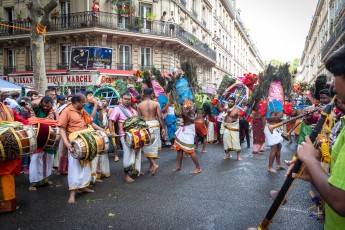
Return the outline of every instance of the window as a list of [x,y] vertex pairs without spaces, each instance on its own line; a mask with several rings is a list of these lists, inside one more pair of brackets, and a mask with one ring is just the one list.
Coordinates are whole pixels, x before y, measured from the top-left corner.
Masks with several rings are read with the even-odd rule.
[[61,15],[61,22],[63,27],[67,27],[69,26],[69,22],[70,6],[70,1],[68,0],[64,0],[66,1],[60,1]]
[[140,14],[142,18],[143,28],[143,32],[149,32],[149,31],[151,28],[151,22],[146,19],[148,17],[146,16],[148,12],[152,12],[152,7],[153,6],[149,5],[142,4],[140,8]]
[[152,60],[151,62],[152,58],[152,48],[150,47],[142,47],[141,50],[141,68],[144,69],[149,69],[151,68]]
[[62,44],[61,47],[61,63],[65,65],[68,65],[70,61],[71,55],[71,45],[66,44]]
[[120,45],[119,58],[118,69],[123,70],[130,70],[132,69],[131,62],[131,54],[130,56],[131,47],[128,45]]
[[8,49],[7,56],[8,56],[7,63],[9,67],[14,67],[15,65],[15,53],[14,49]]

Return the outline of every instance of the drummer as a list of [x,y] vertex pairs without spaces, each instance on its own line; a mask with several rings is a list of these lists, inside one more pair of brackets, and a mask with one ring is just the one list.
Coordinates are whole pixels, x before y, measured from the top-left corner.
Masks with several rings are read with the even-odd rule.
[[[1,193],[0,200],[0,214],[3,213],[15,211],[18,207],[16,205],[15,185],[15,181],[14,176],[19,175],[21,167],[21,163],[22,159],[20,158],[15,160],[0,162],[0,195]],[[13,114],[7,106],[0,102],[0,122],[5,121],[13,122]]]
[[[54,161],[54,157],[55,149],[39,149],[32,155],[30,159],[29,174],[29,179],[31,184],[29,188],[30,191],[35,191],[39,187],[48,184],[52,184],[52,181],[49,180],[52,170]],[[58,115],[56,113],[53,108],[54,102],[52,98],[45,96],[45,97],[37,99],[32,102],[32,106],[35,113],[36,117],[41,118],[45,118],[51,120],[57,120]]]
[[142,171],[141,170],[141,149],[135,150],[132,148],[128,147],[125,143],[124,133],[123,128],[123,122],[130,117],[139,113],[131,107],[131,95],[128,90],[121,94],[122,104],[118,106],[114,107],[109,117],[109,129],[112,136],[115,137],[116,135],[114,128],[114,123],[118,121],[119,129],[120,140],[123,147],[123,162],[124,170],[125,178],[124,176],[125,181],[129,183],[134,182],[134,180],[129,174],[133,165],[138,172]]
[[61,137],[69,152],[68,157],[68,182],[70,193],[68,203],[75,203],[75,191],[90,192],[95,192],[88,188],[91,178],[91,171],[90,166],[88,163],[83,167],[78,159],[73,158],[71,154],[74,150],[68,138],[68,135],[73,132],[83,130],[88,128],[88,125],[91,125],[94,129],[98,130],[102,130],[101,128],[93,123],[91,118],[83,108],[83,107],[86,102],[86,97],[82,94],[78,93],[72,97],[71,102],[62,112],[59,119],[58,125],[60,128],[60,133]]

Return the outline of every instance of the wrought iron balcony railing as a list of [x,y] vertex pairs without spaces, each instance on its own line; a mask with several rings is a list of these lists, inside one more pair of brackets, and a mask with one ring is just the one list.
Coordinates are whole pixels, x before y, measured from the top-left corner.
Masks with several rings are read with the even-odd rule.
[[332,34],[324,47],[323,47],[321,55],[321,57],[322,61],[325,57],[327,53],[329,53],[330,50],[335,43],[338,38],[339,38],[340,34],[344,32],[345,30],[345,17],[340,20],[340,21],[333,31]]
[[[120,15],[112,13],[102,12],[99,13],[99,17],[93,17],[92,11],[85,11],[87,12],[82,12],[67,14],[61,14],[60,16],[52,18],[47,28],[47,32],[71,30],[94,27],[109,29],[114,30],[129,31],[135,33],[141,33],[169,37],[174,37],[183,42],[214,61],[216,60],[216,52],[208,47],[205,47],[201,41],[195,38],[198,41],[192,44],[188,42],[192,35],[176,24],[173,24],[174,30],[170,30],[170,23],[167,22],[163,23],[158,20],[154,21],[150,21],[144,18],[138,17],[124,17]],[[0,29],[0,36],[9,36],[23,34],[28,34],[31,32],[29,31],[1,26]],[[31,28],[31,24],[29,20],[25,20],[20,22],[16,21],[10,22],[2,22],[2,23],[18,27],[30,29]]]
[[185,0],[180,0],[181,5],[186,8],[186,4],[187,5]]
[[197,18],[198,16],[198,14],[196,10],[192,9],[192,12],[193,16]]
[[133,70],[133,64],[125,63],[116,63],[116,69],[121,70]]
[[33,66],[31,65],[25,65],[25,71],[33,71]]
[[4,68],[4,74],[2,75],[7,75],[11,73],[16,71],[16,66],[4,66],[3,70]]

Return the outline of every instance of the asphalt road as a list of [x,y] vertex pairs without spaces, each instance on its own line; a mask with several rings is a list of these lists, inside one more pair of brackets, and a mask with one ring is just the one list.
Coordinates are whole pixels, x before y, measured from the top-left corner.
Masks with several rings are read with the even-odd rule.
[[[175,173],[171,172],[176,163],[176,152],[172,151],[167,147],[160,152],[161,158],[157,160],[160,166],[155,176],[147,175],[139,178],[132,184],[125,183],[123,179],[122,162],[111,161],[111,177],[93,187],[96,193],[77,195],[77,203],[73,205],[67,203],[68,195],[67,177],[59,175],[54,171],[52,177],[53,185],[43,187],[34,192],[28,190],[29,184],[28,175],[21,174],[16,179],[17,205],[21,206],[15,213],[0,215],[0,230],[19,229],[23,230],[30,229],[245,229],[251,226],[257,226],[262,221],[272,202],[268,194],[270,189],[279,189],[285,180],[283,176],[285,171],[281,171],[277,174],[267,173],[269,147],[263,155],[253,155],[250,149],[244,149],[242,154],[243,162],[232,159],[226,161],[222,159],[224,155],[221,145],[209,144],[207,154],[201,154],[199,149],[198,154],[202,169],[202,173],[195,175],[188,173],[195,167],[191,159],[183,159],[183,170]],[[280,209],[273,222],[270,229],[308,229],[312,230],[322,229],[322,225],[309,216],[308,208],[313,205],[308,194],[312,187],[306,182],[298,181],[290,194],[287,204]],[[295,145],[288,145],[284,141],[282,159],[289,159],[294,153]],[[148,161],[143,156],[142,167],[145,173],[148,167]]]

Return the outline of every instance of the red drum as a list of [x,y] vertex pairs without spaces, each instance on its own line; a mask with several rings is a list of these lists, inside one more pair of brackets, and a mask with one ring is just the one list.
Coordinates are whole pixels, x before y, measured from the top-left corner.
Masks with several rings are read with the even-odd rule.
[[148,129],[141,129],[143,130],[136,129],[132,129],[128,131],[130,132],[125,132],[125,142],[128,147],[136,149],[147,145],[151,145],[154,141],[155,137],[153,131],[154,130],[150,128]]
[[58,147],[60,139],[60,131],[59,127],[50,126],[45,124],[39,123],[41,124],[35,125],[33,127],[34,132],[35,130],[37,141],[37,148],[42,149],[54,149]]

